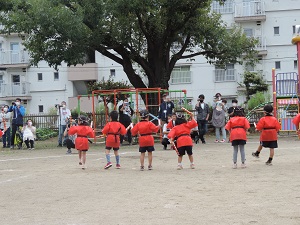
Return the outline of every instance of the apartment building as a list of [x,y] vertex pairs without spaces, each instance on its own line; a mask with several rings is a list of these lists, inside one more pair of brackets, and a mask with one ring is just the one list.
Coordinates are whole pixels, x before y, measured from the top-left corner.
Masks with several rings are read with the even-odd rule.
[[[30,65],[29,53],[24,49],[21,39],[15,34],[8,36],[0,36],[0,104],[10,104],[17,96],[23,100],[28,112],[33,113],[45,113],[56,104],[65,99],[71,109],[77,107],[78,95],[83,95],[87,93],[87,82],[112,77],[117,81],[128,79],[120,65],[96,52],[96,63],[67,67],[64,63],[56,70],[48,66],[46,62],[42,62],[37,66]],[[266,80],[271,84],[271,72],[273,67],[278,72],[297,72],[297,54],[296,47],[290,42],[295,33],[296,25],[300,25],[300,0],[227,0],[223,6],[216,1],[212,2],[212,10],[221,13],[223,20],[229,28],[235,24],[239,25],[249,37],[256,37],[260,41],[257,46],[259,62],[254,68],[247,68],[253,71],[260,71]],[[205,94],[207,102],[212,102],[214,94],[219,92],[229,100],[236,98],[241,102],[245,100],[243,89],[239,85],[242,81],[242,76],[244,72],[244,67],[236,64],[227,65],[226,69],[222,69],[208,63],[204,57],[199,56],[178,61],[169,82],[171,90],[187,89],[187,97],[194,105],[199,94]],[[91,98],[85,97],[80,99],[81,108],[87,111],[91,111]]]

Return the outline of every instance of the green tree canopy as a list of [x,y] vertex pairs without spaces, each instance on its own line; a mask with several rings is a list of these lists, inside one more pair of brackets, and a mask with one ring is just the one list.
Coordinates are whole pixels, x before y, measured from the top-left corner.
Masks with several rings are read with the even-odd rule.
[[[206,57],[208,63],[217,63],[222,66],[228,63],[235,63],[254,58],[253,57],[256,40],[248,38],[243,34],[242,30],[236,27],[229,30],[221,20],[219,15],[210,11],[211,0],[149,0],[145,1],[137,0],[0,0],[0,21],[5,27],[3,32],[7,33],[16,32],[23,35],[25,47],[30,51],[35,64],[42,60],[46,60],[50,66],[58,66],[64,61],[71,65],[95,61],[94,50],[98,52],[120,64],[123,68],[133,86],[137,88],[147,88],[137,71],[142,71],[148,79],[148,87],[158,87],[167,88],[171,73],[177,61],[181,59],[186,59],[200,55]],[[135,70],[137,65],[140,70]]]

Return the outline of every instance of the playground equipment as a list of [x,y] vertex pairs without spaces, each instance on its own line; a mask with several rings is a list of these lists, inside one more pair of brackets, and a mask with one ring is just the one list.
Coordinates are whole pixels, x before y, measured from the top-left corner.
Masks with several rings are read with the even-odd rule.
[[298,74],[294,72],[284,73],[279,73],[275,74],[275,69],[272,70],[273,92],[273,98],[274,114],[277,118],[281,124],[281,131],[292,131],[297,130],[295,126],[292,122],[293,117],[295,117],[299,111],[299,102],[298,98],[299,94],[299,79]]
[[[128,98],[131,106],[135,113],[132,117],[133,122],[135,123],[139,121],[139,111],[142,109],[148,109],[150,117],[149,120],[157,124],[158,119],[157,115],[161,101],[161,96],[164,94],[168,94],[173,102],[176,108],[187,107],[186,90],[167,90],[159,88],[138,88],[136,89],[132,88],[130,89],[101,90],[94,90],[92,93],[92,112],[94,128],[95,132],[99,133],[99,129],[95,116],[96,109],[95,104],[95,98],[98,102],[102,102],[105,106],[105,115],[106,124],[109,120],[110,107],[107,107],[109,103],[113,110],[118,110],[120,103],[124,98]],[[163,136],[161,131],[156,135],[160,138]],[[95,141],[96,143],[96,138],[101,136],[95,135]]]
[[[300,111],[300,105],[299,101],[300,93],[300,85],[299,81],[300,71],[300,32],[292,39],[292,43],[297,46],[298,70],[298,74],[295,72],[283,73],[279,73],[275,74],[275,69],[272,70],[273,95],[274,114],[278,119],[281,124],[281,131],[292,131],[297,130],[295,126],[292,122],[293,117],[295,117]],[[300,25],[297,25],[297,30],[300,30]]]

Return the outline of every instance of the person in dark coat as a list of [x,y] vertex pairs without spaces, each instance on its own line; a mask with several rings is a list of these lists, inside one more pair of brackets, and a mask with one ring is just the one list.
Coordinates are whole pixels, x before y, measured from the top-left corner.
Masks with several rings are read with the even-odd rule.
[[[131,118],[134,112],[129,103],[127,98],[123,100],[123,104],[119,106],[119,122],[124,125],[125,129],[126,128],[130,125],[132,121]],[[132,143],[132,140],[131,129],[128,129],[127,134],[127,140],[131,146]],[[124,135],[120,135],[120,143],[123,144],[124,138],[125,137]]]

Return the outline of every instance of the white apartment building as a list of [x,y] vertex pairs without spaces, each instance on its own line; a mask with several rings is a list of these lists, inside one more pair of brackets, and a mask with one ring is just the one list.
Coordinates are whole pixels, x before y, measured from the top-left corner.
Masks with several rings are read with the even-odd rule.
[[[30,60],[28,54],[22,45],[21,39],[16,35],[0,36],[0,104],[9,104],[18,97],[22,99],[28,113],[47,113],[50,108],[64,100],[66,101],[70,109],[76,108],[78,100],[76,96],[87,94],[87,81],[107,79],[111,76],[117,81],[128,79],[120,65],[96,52],[96,63],[68,67],[64,64],[57,70],[48,66],[46,62],[39,63],[38,67],[34,67],[29,64]],[[257,37],[260,41],[257,47],[260,61],[252,71],[261,71],[267,81],[271,83],[271,72],[273,67],[278,72],[297,72],[297,55],[296,46],[291,44],[291,40],[295,33],[295,26],[300,24],[300,0],[227,0],[223,6],[214,1],[212,5],[212,10],[222,14],[222,19],[230,26],[237,24],[242,27],[247,35]],[[207,102],[212,102],[214,94],[219,92],[229,100],[236,98],[241,102],[245,100],[238,83],[242,82],[243,66],[239,65],[228,65],[226,70],[217,68],[207,63],[203,56],[178,61],[169,82],[171,90],[187,90],[187,97],[195,104],[199,94],[204,94]],[[91,111],[91,99],[86,97],[80,99],[81,107],[84,111]]]

